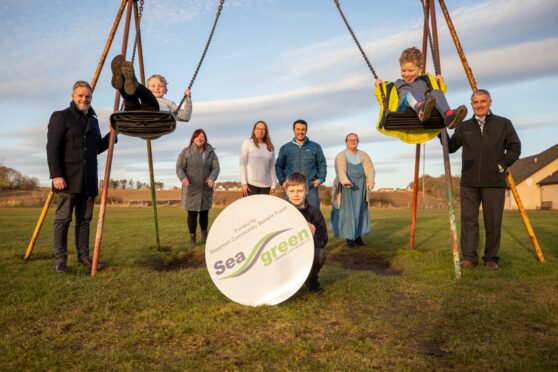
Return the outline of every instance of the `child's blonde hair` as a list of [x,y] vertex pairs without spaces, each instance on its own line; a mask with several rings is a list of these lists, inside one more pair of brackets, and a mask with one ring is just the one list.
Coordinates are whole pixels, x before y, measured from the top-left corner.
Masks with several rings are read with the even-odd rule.
[[149,85],[149,83],[152,79],[156,79],[160,80],[162,84],[163,84],[165,89],[165,94],[167,91],[167,87],[168,83],[166,79],[162,75],[156,74],[155,75],[151,75],[147,80],[147,84]]
[[307,186],[307,181],[306,177],[302,173],[296,172],[287,176],[285,182],[285,188],[289,188],[287,187],[292,186],[302,185]]
[[422,58],[422,54],[420,50],[415,47],[411,47],[404,50],[401,55],[399,60],[400,64],[407,63],[412,63],[421,68],[423,59]]

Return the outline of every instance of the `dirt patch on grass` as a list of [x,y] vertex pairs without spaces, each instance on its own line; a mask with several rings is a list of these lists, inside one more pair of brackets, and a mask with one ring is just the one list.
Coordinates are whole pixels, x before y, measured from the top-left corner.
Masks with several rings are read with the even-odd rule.
[[420,342],[419,347],[420,352],[424,354],[439,358],[446,357],[452,353],[442,350],[443,343],[437,340],[427,340]]
[[142,264],[151,268],[156,271],[165,272],[173,272],[191,269],[203,268],[206,267],[204,250],[194,250],[183,253],[171,255],[162,255],[151,257],[142,262]]
[[390,263],[385,258],[358,251],[351,252],[347,251],[342,251],[327,257],[329,261],[346,269],[358,271],[371,271],[378,275],[385,276],[394,276],[401,275],[401,272],[391,268]]

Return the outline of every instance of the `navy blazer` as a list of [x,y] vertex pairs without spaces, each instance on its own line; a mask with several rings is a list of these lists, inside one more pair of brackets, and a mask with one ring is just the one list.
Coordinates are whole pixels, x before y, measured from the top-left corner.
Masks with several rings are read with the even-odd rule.
[[84,194],[95,197],[98,193],[98,174],[97,155],[108,148],[110,133],[102,137],[96,115],[91,107],[86,114],[78,110],[73,100],[67,109],[53,113],[48,124],[48,138],[46,147],[50,178],[63,177],[66,182],[66,189],[62,190],[53,189],[54,193],[60,191],[72,193]]

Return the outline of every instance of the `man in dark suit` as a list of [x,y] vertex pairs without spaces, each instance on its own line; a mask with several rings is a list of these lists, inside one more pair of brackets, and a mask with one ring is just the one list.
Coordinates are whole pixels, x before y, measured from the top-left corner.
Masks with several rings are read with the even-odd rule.
[[91,107],[92,89],[88,82],[78,81],[73,85],[72,101],[67,109],[53,113],[48,126],[47,155],[49,169],[53,190],[57,195],[57,208],[54,223],[54,250],[57,272],[67,272],[67,243],[68,231],[74,209],[76,221],[75,228],[75,243],[78,255],[78,263],[91,267],[92,263],[89,254],[89,234],[95,198],[98,193],[97,154],[107,150],[109,143],[109,133],[102,138],[95,112]]
[[479,89],[472,94],[471,105],[475,115],[470,119],[462,122],[448,141],[449,152],[453,153],[462,147],[461,198],[461,250],[463,258],[460,266],[465,269],[472,268],[478,264],[479,232],[479,209],[482,204],[484,222],[486,233],[485,246],[483,260],[489,270],[498,270],[500,241],[506,184],[506,170],[519,158],[521,150],[521,143],[510,120],[493,114],[490,109],[492,102],[490,94],[487,90]]

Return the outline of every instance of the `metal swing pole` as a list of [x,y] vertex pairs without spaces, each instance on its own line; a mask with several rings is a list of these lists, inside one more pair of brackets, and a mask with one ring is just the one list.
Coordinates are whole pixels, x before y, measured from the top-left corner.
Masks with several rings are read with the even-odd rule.
[[[120,22],[127,0],[123,0],[114,21],[113,26],[109,35],[99,63],[90,84],[93,92],[94,90],[108,53],[112,44],[115,34]],[[47,197],[47,199],[44,205],[39,219],[29,244],[24,257],[24,261],[28,261],[33,249],[45,219],[54,195],[54,191],[50,191]]]
[[[412,212],[411,219],[409,249],[411,250],[415,250],[415,241],[416,219],[418,199],[419,170],[420,168],[420,144],[417,144],[415,150],[415,163],[413,187]],[[423,37],[422,50],[423,57],[421,73],[424,74],[426,70],[426,58],[427,54],[428,22],[429,21],[428,12],[425,10],[424,15]],[[426,0],[426,4],[423,5],[423,9],[427,9],[430,3],[430,0]]]
[[[115,131],[111,129],[110,131],[109,144],[106,162],[103,187],[101,195],[101,203],[99,211],[96,235],[94,252],[91,269],[91,276],[96,276],[101,247],[105,213],[106,213],[106,203],[108,192],[115,139],[116,135]],[[132,6],[133,0],[122,0],[128,3],[122,43],[121,54],[125,57],[127,49],[131,16]],[[118,110],[120,99],[120,94],[118,90],[115,92],[114,111]]]
[[[152,153],[151,138],[146,140],[148,162],[150,182],[150,188],[152,203],[157,247],[160,251],[160,238],[158,221],[158,217],[156,196],[154,176],[153,158]],[[141,38],[140,19],[137,2],[134,2],[134,12],[136,32],[136,40],[135,42],[137,47],[138,61],[140,72],[140,79],[142,84],[145,85],[145,78],[143,54]]]
[[[544,262],[544,258],[537,239],[525,210],[525,209],[521,200],[511,173],[508,168],[506,179],[511,190],[521,215],[525,227],[540,262]],[[477,85],[471,68],[468,63],[462,47],[446,6],[444,0],[438,0],[441,9],[447,24],[463,66],[473,92],[477,90]]]
[[[457,237],[457,233],[453,190],[447,136],[447,129],[444,127],[441,131],[445,176],[447,193],[448,207],[450,230],[452,242],[452,247],[453,259],[455,278],[460,280],[461,276],[460,255]],[[437,73],[441,74],[441,68],[439,52],[439,48],[436,19],[435,6],[433,0],[430,4],[430,13],[433,45],[432,52],[435,64],[438,70]]]

